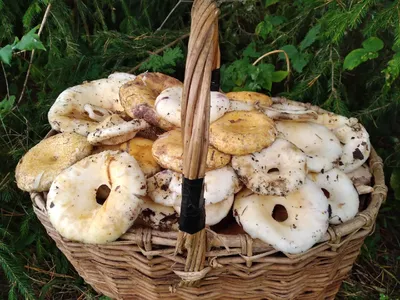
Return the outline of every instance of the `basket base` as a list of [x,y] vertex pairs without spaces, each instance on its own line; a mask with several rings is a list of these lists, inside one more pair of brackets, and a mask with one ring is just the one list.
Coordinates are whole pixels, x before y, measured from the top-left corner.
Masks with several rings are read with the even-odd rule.
[[124,241],[124,246],[100,245],[96,246],[71,242],[62,239],[52,227],[45,213],[35,208],[36,213],[49,234],[56,242],[59,249],[63,252],[82,278],[98,292],[111,298],[124,300],[135,299],[155,300],[160,299],[208,299],[269,299],[273,300],[294,299],[304,300],[315,299],[334,299],[342,282],[348,275],[359,253],[364,240],[370,231],[363,229],[358,232],[356,238],[350,239],[335,249],[329,247],[322,247],[320,252],[304,258],[297,259],[297,263],[291,263],[281,257],[265,257],[255,260],[250,268],[244,264],[233,264],[213,269],[201,282],[199,287],[179,287],[180,278],[171,271],[175,262],[162,256],[155,256],[150,259],[143,254],[134,241],[130,242]]

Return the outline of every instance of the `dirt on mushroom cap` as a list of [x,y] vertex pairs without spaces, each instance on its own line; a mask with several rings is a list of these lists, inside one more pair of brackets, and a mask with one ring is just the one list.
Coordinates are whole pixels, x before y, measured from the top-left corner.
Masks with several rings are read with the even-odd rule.
[[[139,213],[142,201],[140,197],[146,195],[146,180],[136,160],[127,153],[111,151],[105,151],[86,158],[82,160],[65,170],[57,176],[51,186],[47,199],[47,210],[50,221],[54,227],[63,237],[75,241],[98,244],[110,242],[117,239],[131,227]],[[98,188],[103,185],[110,187],[110,194],[102,205],[97,203],[96,194]]]
[[[183,173],[183,153],[182,134],[180,130],[176,129],[168,132],[162,135],[154,142],[152,150],[153,155],[157,162],[163,167],[178,172]],[[206,166],[207,170],[211,170],[215,169],[220,168],[226,165],[230,162],[231,156],[227,154],[223,153],[212,147],[209,147]]]
[[119,144],[131,139],[140,131],[149,128],[150,125],[145,121],[140,119],[135,119],[130,121],[126,121],[116,114],[115,114],[108,117],[96,126],[96,129],[88,135],[88,140],[91,144],[95,145],[99,144],[112,145]]
[[262,113],[254,111],[234,111],[227,113],[222,117],[210,125],[210,144],[223,153],[234,155],[244,155],[259,151],[273,143],[277,134],[274,122]]
[[[277,196],[270,196],[258,195],[247,190],[242,191],[236,196],[233,208],[235,219],[252,238],[258,238],[264,242],[271,245],[276,249],[288,253],[295,254],[305,252],[321,239],[328,227],[328,206],[327,199],[317,185],[310,180],[306,180],[306,183],[298,190],[289,194],[285,197]],[[274,219],[273,214],[275,207],[279,205],[284,207],[287,213],[284,219]]]
[[121,87],[119,93],[122,105],[126,112],[130,117],[143,119],[150,124],[161,128],[165,130],[170,130],[174,128],[174,125],[163,119],[158,116],[154,108],[156,98],[164,89],[175,86],[181,86],[182,84],[179,80],[161,73],[156,73],[149,72],[138,75],[133,81],[128,82]]
[[20,160],[16,168],[16,179],[18,187],[25,191],[31,192],[35,191],[37,192],[48,191],[55,177],[63,170],[90,154],[92,150],[92,145],[88,143],[86,137],[80,135],[75,133],[59,133],[42,141],[28,151]]

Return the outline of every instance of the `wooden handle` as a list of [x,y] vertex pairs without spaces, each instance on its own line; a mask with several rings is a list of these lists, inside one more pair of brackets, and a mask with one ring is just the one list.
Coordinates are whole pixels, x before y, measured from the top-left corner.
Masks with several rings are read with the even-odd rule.
[[211,0],[195,0],[192,9],[192,20],[185,74],[182,102],[181,121],[183,148],[183,172],[184,178],[182,188],[182,198],[180,222],[180,229],[185,232],[193,234],[205,228],[205,215],[203,193],[203,179],[205,175],[209,138],[210,92],[212,71],[219,66],[218,23],[219,11],[215,2]]
[[[203,192],[203,179],[205,175],[209,138],[211,76],[214,69],[219,68],[220,61],[218,39],[218,19],[219,11],[214,0],[195,0],[192,9],[192,19],[185,73],[181,110],[181,122],[183,146],[183,175],[181,211],[179,224],[180,228],[176,248],[176,253],[182,253],[182,248],[186,248],[187,253],[184,272],[174,272],[182,278],[181,285],[188,286],[196,285],[205,275],[204,269],[205,253],[207,246],[205,227],[205,212]],[[214,79],[213,88],[217,85]]]

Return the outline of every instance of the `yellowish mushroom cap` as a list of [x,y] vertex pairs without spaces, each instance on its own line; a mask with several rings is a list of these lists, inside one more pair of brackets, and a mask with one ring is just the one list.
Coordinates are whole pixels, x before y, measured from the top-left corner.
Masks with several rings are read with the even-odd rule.
[[254,110],[258,107],[268,107],[272,105],[272,99],[268,96],[264,94],[256,92],[246,91],[241,91],[237,92],[230,92],[225,95],[230,99],[231,103],[231,111],[242,110]]
[[[180,130],[176,129],[168,132],[162,135],[154,142],[152,150],[153,155],[157,162],[164,168],[172,170],[178,172],[183,173],[183,150],[182,135]],[[231,156],[227,154],[221,152],[214,148],[209,147],[207,158],[207,170],[212,170],[216,169],[221,168],[226,165],[230,162]]]
[[210,125],[210,143],[221,152],[233,155],[244,155],[259,151],[273,143],[277,133],[274,122],[268,116],[256,111],[234,111],[225,114],[225,115]]
[[135,158],[146,177],[152,176],[161,170],[161,168],[153,157],[152,152],[153,141],[148,139],[139,137],[135,137],[127,142],[120,145],[120,149],[127,152]]
[[59,173],[76,162],[91,154],[92,146],[85,137],[75,133],[59,133],[42,141],[28,151],[20,160],[16,168],[16,179],[18,187],[22,190],[30,192],[40,192],[49,190],[52,182]]
[[176,86],[183,86],[182,82],[175,78],[162,73],[156,72],[146,72],[139,75],[135,78],[135,81],[142,81],[144,84],[146,86],[158,95],[159,94],[164,90],[171,87]]

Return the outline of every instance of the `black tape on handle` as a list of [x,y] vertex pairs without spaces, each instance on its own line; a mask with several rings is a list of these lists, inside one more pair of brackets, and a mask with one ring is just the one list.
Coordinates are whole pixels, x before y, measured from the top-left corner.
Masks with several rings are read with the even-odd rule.
[[205,228],[205,212],[203,190],[203,178],[199,179],[191,180],[183,177],[182,191],[182,195],[181,210],[179,222],[179,229],[184,232],[191,234],[198,232],[204,228]]
[[220,69],[216,69],[212,71],[211,81],[211,85],[210,87],[211,91],[219,91],[220,87]]

